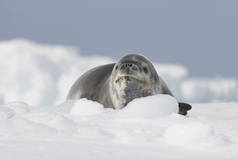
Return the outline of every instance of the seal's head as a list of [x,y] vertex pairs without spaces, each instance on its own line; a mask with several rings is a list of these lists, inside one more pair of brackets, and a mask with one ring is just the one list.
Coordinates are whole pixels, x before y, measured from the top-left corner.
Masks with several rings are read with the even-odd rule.
[[115,65],[113,69],[112,74],[110,81],[110,84],[113,103],[115,108],[117,109],[121,108],[125,106],[131,101],[136,98],[148,96],[155,94],[159,88],[155,87],[158,85],[159,79],[158,75],[151,62],[144,57],[140,55],[134,54],[130,54],[120,59]]

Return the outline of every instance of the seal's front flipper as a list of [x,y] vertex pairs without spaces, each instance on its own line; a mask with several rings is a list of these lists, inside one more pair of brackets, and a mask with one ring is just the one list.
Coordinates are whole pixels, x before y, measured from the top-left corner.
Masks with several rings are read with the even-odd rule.
[[187,115],[187,111],[189,111],[192,107],[192,106],[186,103],[178,103],[179,105],[179,110],[178,114],[185,115]]

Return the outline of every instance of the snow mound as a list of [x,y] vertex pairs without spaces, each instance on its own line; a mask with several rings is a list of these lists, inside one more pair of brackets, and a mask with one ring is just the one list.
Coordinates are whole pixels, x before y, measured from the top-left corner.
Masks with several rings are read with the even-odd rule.
[[70,114],[75,115],[93,115],[101,113],[105,110],[104,109],[103,105],[102,105],[97,102],[92,101],[85,99],[79,99],[81,100],[71,101],[66,101],[72,104],[73,106],[70,112]]
[[10,119],[11,118],[15,115],[15,111],[12,109],[6,106],[0,106],[0,119]]
[[[157,158],[162,155],[166,158],[215,158],[219,156],[222,158],[236,159],[238,155],[237,151],[238,141],[237,130],[238,132],[237,104],[209,104],[193,105],[193,109],[189,112],[189,116],[183,116],[175,113],[177,110],[176,100],[172,97],[165,95],[158,95],[142,98],[132,101],[128,106],[123,109],[117,110],[103,108],[101,104],[84,99],[76,101],[67,101],[57,106],[51,106],[47,107],[41,106],[32,106],[25,103],[17,102],[4,105],[0,105],[0,136],[1,146],[0,153],[3,158],[16,158],[16,154],[24,152],[24,156],[18,155],[17,158],[38,158],[40,154],[45,154],[45,158],[50,158],[59,153],[63,155],[74,154],[73,158],[92,158],[92,155],[84,156],[84,154],[93,154],[95,158],[119,158],[123,155],[129,158],[138,158],[138,154],[143,158]],[[35,145],[33,149],[31,145]]]
[[30,111],[28,104],[27,104],[24,102],[11,102],[7,104],[11,109],[13,109],[16,113],[21,114],[25,113],[29,113]]
[[89,100],[85,99],[75,100],[69,100],[65,102],[59,106],[60,111],[64,113],[68,113],[75,116],[90,116],[108,113],[108,112],[116,118],[121,119],[137,119],[135,118],[141,119],[158,118],[160,117],[169,115],[173,113],[177,113],[178,111],[178,104],[175,98],[171,96],[167,95],[155,95],[153,96],[143,97],[135,99],[129,103],[128,104],[127,106],[123,108],[118,110],[114,110],[111,108],[104,108],[102,104]]
[[218,134],[211,125],[208,124],[200,121],[192,119],[192,120],[187,121],[169,126],[165,132],[164,137],[165,142],[169,144],[187,147],[193,148],[200,149],[208,148],[218,146],[229,146],[233,143],[230,140],[230,138],[222,134]]
[[178,111],[178,104],[175,98],[169,95],[153,95],[155,96],[151,96],[140,98],[135,99],[129,103],[128,104],[126,107],[121,110],[119,110],[118,115],[123,118],[157,118],[163,116],[169,115],[173,113],[177,113]]
[[208,125],[200,122],[186,122],[184,123],[176,124],[168,128],[165,133],[165,137],[169,143],[178,144],[193,144],[191,143],[197,144],[198,141],[206,140],[212,136],[214,135],[213,129]]
[[58,115],[60,114],[56,115],[48,122],[48,126],[49,126],[57,130],[65,132],[72,132],[76,130],[77,128],[77,123],[70,119],[62,115]]

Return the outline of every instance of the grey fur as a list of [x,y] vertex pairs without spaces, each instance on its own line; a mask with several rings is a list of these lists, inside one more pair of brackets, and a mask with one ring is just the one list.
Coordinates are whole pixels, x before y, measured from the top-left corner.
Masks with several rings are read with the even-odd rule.
[[99,66],[90,70],[84,74],[75,82],[66,98],[70,100],[74,100],[82,98],[86,98],[90,100],[96,101],[104,105],[107,109],[108,107],[118,109],[124,107],[132,100],[136,98],[148,96],[156,94],[166,94],[173,95],[163,80],[158,75],[151,62],[144,57],[140,55],[135,54],[131,54],[122,58],[116,63]]

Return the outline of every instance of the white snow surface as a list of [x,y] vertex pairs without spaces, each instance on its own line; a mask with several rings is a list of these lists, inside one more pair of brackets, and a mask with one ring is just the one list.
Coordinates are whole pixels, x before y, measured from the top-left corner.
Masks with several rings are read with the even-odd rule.
[[[64,101],[73,82],[83,73],[92,67],[117,61],[100,56],[82,57],[75,48],[62,46],[42,45],[26,40],[19,40],[4,41],[0,42],[0,142],[0,158],[7,159],[74,159],[82,158],[87,159],[134,159],[156,159],[160,158],[167,159],[214,159],[238,159],[238,102],[238,83],[236,78],[189,78],[189,72],[184,66],[171,64],[158,64],[153,62],[157,71],[163,78],[177,98],[166,95],[158,95],[135,99],[124,108],[120,110],[106,109],[101,104],[85,99]],[[192,103],[193,108],[187,116],[177,115],[178,108],[177,99],[196,102],[214,102],[212,103]]]
[[151,159],[156,158],[170,159],[175,158],[180,159],[209,159],[213,158],[220,159],[238,159],[238,103],[231,103],[193,104],[193,108],[187,117],[177,114],[177,104],[175,99],[167,95],[157,95],[155,96],[140,98],[133,101],[126,107],[120,110],[106,109],[100,104],[84,99],[76,101],[67,101],[57,106],[41,107],[43,106],[31,106],[22,102],[15,102],[0,106],[0,157],[6,159],[65,159],[67,158],[74,159],[82,158],[87,159],[104,159],[119,158]]
[[[62,103],[65,99],[70,88],[79,76],[90,69],[96,66],[110,63],[118,61],[106,57],[98,56],[93,56],[87,57],[80,55],[78,50],[75,48],[56,45],[52,45],[38,44],[28,40],[20,39],[15,39],[17,40],[0,41],[0,72],[1,76],[0,81],[0,103],[6,103],[14,101],[24,101],[32,105],[49,105]],[[158,73],[165,81],[178,99],[182,100],[184,99],[189,102],[219,102],[238,101],[238,82],[236,78],[211,77],[206,79],[202,78],[190,78],[188,69],[181,65],[156,63],[152,61]]]

